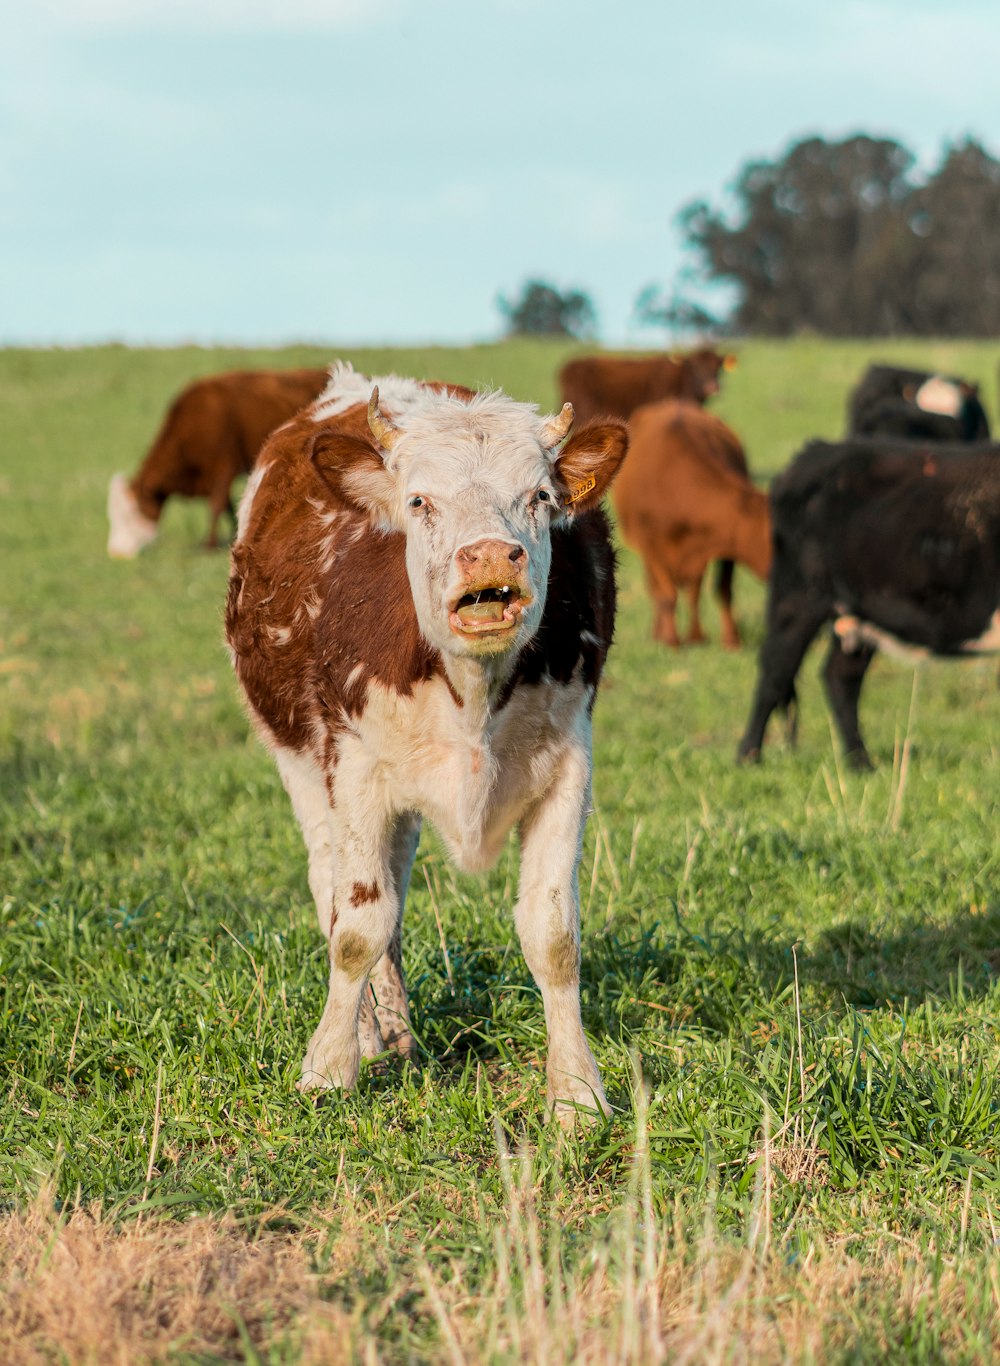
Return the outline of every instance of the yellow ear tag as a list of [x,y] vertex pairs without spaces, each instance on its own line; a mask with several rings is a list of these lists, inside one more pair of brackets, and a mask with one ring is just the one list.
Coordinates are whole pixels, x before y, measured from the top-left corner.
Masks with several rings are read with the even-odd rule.
[[575,487],[574,493],[563,501],[568,504],[576,502],[582,498],[596,487],[597,481],[595,475],[591,477]]

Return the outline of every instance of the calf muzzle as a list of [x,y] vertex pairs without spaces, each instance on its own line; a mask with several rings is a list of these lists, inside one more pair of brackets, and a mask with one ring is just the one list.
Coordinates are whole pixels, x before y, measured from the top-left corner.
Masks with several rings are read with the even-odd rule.
[[496,539],[483,539],[460,548],[455,557],[461,591],[450,605],[449,620],[452,630],[461,635],[499,634],[512,631],[518,626],[521,613],[532,600],[526,579],[528,558],[523,545]]

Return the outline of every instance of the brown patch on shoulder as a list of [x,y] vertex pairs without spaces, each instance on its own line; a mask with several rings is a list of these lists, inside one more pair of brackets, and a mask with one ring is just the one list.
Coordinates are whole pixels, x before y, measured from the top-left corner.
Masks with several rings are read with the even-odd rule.
[[365,883],[356,880],[353,884],[350,899],[352,906],[357,907],[364,904],[370,904],[376,902],[381,894],[377,882]]
[[364,936],[346,929],[337,942],[334,951],[334,966],[345,972],[352,981],[362,977],[372,965],[373,951],[370,943]]

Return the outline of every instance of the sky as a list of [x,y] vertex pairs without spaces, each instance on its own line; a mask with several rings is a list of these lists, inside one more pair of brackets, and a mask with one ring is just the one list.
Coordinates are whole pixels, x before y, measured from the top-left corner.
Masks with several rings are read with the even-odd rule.
[[516,296],[528,277],[586,291],[597,306],[599,337],[608,344],[658,343],[634,322],[634,298],[650,282],[668,287],[686,259],[675,221],[679,208],[699,197],[718,205],[746,160],[778,157],[802,135],[840,137],[859,131],[898,139],[931,167],[947,144],[971,135],[1000,152],[1000,7],[992,0],[842,0],[836,5],[789,0],[635,1],[625,0],[374,0],[0,0],[0,344],[171,343],[464,343],[494,339],[504,330],[496,296]]

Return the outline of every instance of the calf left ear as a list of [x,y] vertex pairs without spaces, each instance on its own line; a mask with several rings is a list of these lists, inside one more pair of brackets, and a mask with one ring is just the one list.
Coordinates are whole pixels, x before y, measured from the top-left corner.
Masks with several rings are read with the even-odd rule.
[[624,423],[605,421],[585,426],[571,435],[556,458],[555,471],[560,484],[560,502],[565,515],[574,516],[597,505],[620,468],[628,449],[628,434]]

